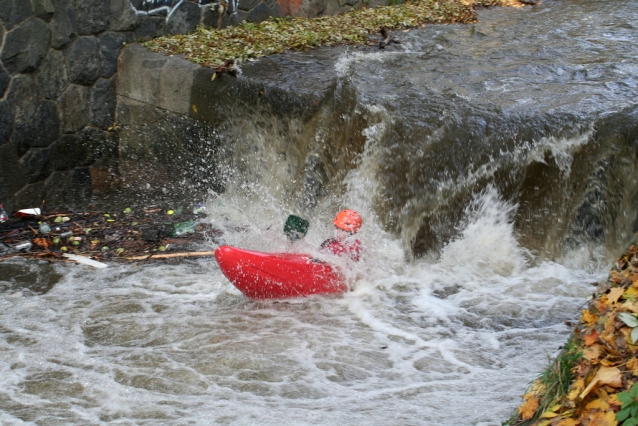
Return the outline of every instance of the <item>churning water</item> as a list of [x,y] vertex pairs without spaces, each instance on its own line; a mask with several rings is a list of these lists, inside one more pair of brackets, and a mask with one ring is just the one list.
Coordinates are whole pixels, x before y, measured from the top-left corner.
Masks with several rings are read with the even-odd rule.
[[[365,219],[359,237],[366,249],[364,259],[348,274],[353,290],[344,295],[277,302],[252,302],[231,286],[211,259],[176,264],[114,266],[98,271],[17,261],[0,264],[0,424],[272,425],[498,425],[512,413],[526,387],[564,342],[569,330],[563,321],[577,318],[584,300],[633,229],[636,216],[636,126],[638,3],[630,1],[547,1],[543,6],[521,10],[505,9],[484,12],[476,26],[434,26],[401,34],[403,44],[388,53],[345,53],[335,64],[337,79],[332,97],[311,121],[262,116],[248,124],[225,128],[238,142],[225,164],[225,193],[210,195],[210,220],[224,231],[226,244],[267,251],[290,250],[312,253],[331,232],[331,216],[341,208],[357,208]],[[291,247],[280,232],[287,214],[299,211],[312,219],[309,235]]]

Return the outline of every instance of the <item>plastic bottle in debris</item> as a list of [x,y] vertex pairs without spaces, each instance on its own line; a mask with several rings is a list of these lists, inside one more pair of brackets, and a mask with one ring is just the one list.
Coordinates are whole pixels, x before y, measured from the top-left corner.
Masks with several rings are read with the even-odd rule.
[[195,227],[198,225],[199,221],[196,221],[190,220],[188,221],[175,224],[175,231],[174,235],[179,236],[195,232]]
[[4,209],[2,204],[0,204],[0,223],[6,222],[8,220],[8,216],[5,210]]
[[194,214],[199,214],[201,213],[206,214],[207,212],[207,210],[205,206],[201,204],[197,204],[193,211]]

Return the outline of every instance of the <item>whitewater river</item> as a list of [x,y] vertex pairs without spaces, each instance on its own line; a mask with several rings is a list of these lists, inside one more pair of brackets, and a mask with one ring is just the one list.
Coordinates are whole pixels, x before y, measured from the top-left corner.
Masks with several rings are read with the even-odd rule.
[[[400,34],[403,43],[386,52],[344,52],[334,63],[340,122],[362,142],[343,173],[328,173],[324,192],[300,208],[292,195],[309,194],[308,185],[288,194],[289,182],[305,180],[290,154],[283,160],[273,135],[245,126],[238,145],[256,147],[251,153],[227,160],[226,192],[207,201],[210,222],[225,232],[223,243],[265,251],[286,250],[312,253],[331,232],[331,218],[340,208],[356,208],[365,220],[359,237],[365,249],[364,259],[348,276],[353,290],[344,295],[278,302],[250,302],[227,281],[212,259],[166,264],[113,265],[103,270],[12,260],[0,263],[0,425],[367,425],[498,426],[512,414],[527,386],[558,352],[571,330],[564,321],[578,319],[586,299],[634,230],[636,215],[636,131],[638,3],[631,1],[548,1],[536,8],[484,10],[477,25],[432,26]],[[309,235],[292,247],[280,232],[287,214],[301,210],[311,215]],[[317,141],[339,126],[329,120],[314,132]],[[199,248],[210,251],[223,241],[210,241]]]

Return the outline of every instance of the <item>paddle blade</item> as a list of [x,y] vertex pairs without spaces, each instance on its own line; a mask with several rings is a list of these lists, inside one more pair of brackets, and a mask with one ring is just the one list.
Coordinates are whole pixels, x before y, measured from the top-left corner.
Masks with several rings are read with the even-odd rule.
[[295,215],[289,215],[286,222],[284,226],[284,232],[290,241],[295,241],[305,236],[307,232],[309,225],[309,221],[305,219]]

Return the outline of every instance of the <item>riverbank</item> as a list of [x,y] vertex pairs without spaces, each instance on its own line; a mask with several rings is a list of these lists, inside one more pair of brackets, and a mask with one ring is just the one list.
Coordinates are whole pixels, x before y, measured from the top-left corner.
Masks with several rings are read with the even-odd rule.
[[[471,23],[477,20],[475,9],[480,7],[499,6],[522,7],[533,2],[521,2],[514,0],[448,0],[444,1],[422,0],[414,2],[410,1],[399,5],[374,8],[354,9],[342,15],[324,16],[316,18],[275,17],[258,24],[245,22],[237,26],[220,29],[207,29],[199,26],[193,33],[183,35],[167,36],[154,39],[143,45],[150,50],[171,55],[182,55],[193,62],[210,67],[225,67],[239,61],[253,60],[263,56],[281,53],[288,50],[302,50],[322,46],[333,46],[349,44],[375,44],[381,42],[381,48],[393,41],[392,37],[383,33],[382,29],[389,30],[412,28],[428,24],[457,23]],[[382,31],[382,40],[371,41],[369,36]]]
[[638,422],[638,329],[638,234],[636,234],[625,251],[613,266],[607,279],[598,283],[594,294],[563,350],[553,364],[535,381],[526,395],[514,418],[507,423],[513,426],[521,425],[544,426],[635,426]]

